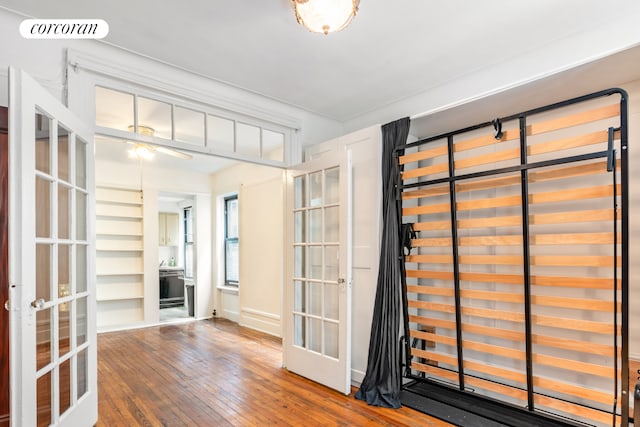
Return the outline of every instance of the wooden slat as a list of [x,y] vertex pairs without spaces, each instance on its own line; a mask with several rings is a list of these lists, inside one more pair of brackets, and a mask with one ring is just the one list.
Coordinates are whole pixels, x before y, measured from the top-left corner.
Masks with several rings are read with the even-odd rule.
[[507,235],[505,236],[484,236],[462,237],[458,238],[458,246],[512,246],[516,245],[518,246],[522,246],[522,235]]
[[432,303],[434,302],[424,301],[408,300],[408,308],[417,308],[422,309],[442,312],[449,313],[455,313],[455,306],[450,304]]
[[423,238],[421,239],[416,239],[412,240],[412,247],[452,247],[452,238]]
[[535,325],[552,327],[578,331],[603,334],[612,336],[614,332],[613,325],[608,323],[592,321],[572,319],[538,315],[532,315],[532,321]]
[[619,104],[614,104],[608,106],[602,107],[587,111],[565,116],[560,118],[545,121],[538,123],[527,125],[527,135],[536,135],[561,129],[588,123],[617,116],[620,114]]
[[478,378],[467,376],[465,376],[465,384],[471,386],[484,389],[492,392],[497,393],[524,401],[528,400],[526,391],[513,387],[496,383]]
[[438,365],[443,364],[450,365],[456,368],[458,363],[456,357],[451,356],[439,353],[432,352],[415,348],[411,348],[411,355],[415,357],[431,360],[437,361]]
[[516,185],[520,185],[521,177],[518,172],[518,175],[502,176],[479,180],[467,181],[460,181],[456,183],[456,192],[458,193],[491,189]]
[[[609,245],[614,243],[614,233],[567,233],[565,234],[542,234],[532,235],[530,239],[532,245],[565,245],[569,244],[584,245],[596,245],[605,244]],[[620,233],[618,236],[618,242],[622,242]]]
[[524,296],[521,294],[501,292],[489,291],[474,290],[468,289],[462,289],[460,292],[462,298],[475,299],[479,300],[492,301],[506,302],[511,303],[517,303],[519,304],[524,302]]
[[534,404],[537,406],[543,406],[557,410],[565,413],[584,418],[607,425],[610,425],[612,421],[612,415],[608,413],[576,404],[534,393]]
[[501,144],[507,141],[515,140],[520,138],[520,130],[516,128],[503,131],[503,136],[500,140],[496,140],[493,133],[469,139],[454,142],[454,152],[460,152],[496,144]]
[[458,220],[457,224],[459,229],[485,228],[494,227],[499,227],[522,226],[522,220],[521,216],[502,216],[504,217],[482,218],[470,219]]
[[433,148],[404,155],[399,157],[399,163],[402,165],[409,163],[428,159],[440,156],[446,156],[448,153],[448,146],[445,144],[438,147]]
[[[531,276],[531,284],[538,286],[550,286],[561,287],[576,288],[599,289],[613,290],[613,278],[575,277],[551,276]],[[620,289],[621,281],[619,278],[617,288]]]
[[519,285],[523,284],[523,275],[496,274],[492,273],[474,273],[460,272],[460,280],[474,282],[491,283],[514,284]]
[[402,216],[409,216],[425,214],[438,213],[450,212],[451,207],[450,203],[446,203],[442,204],[428,205],[423,206],[411,207],[407,207],[402,209]]
[[[613,185],[603,185],[605,186],[600,186],[558,191],[538,193],[529,194],[529,203],[533,204],[559,202],[609,197],[613,197]],[[619,183],[617,186],[617,193],[621,195],[621,187]]]
[[[564,338],[560,338],[544,335],[532,334],[532,342],[535,344],[550,347],[579,352],[604,356],[613,357],[614,351],[614,347],[611,345],[601,344]],[[617,350],[620,354],[620,349]]]
[[445,296],[450,297],[454,297],[454,290],[450,288],[444,288],[432,286],[425,286],[407,285],[407,293],[418,293],[424,295]]
[[422,198],[440,196],[444,195],[448,195],[450,190],[448,184],[443,186],[431,187],[424,189],[408,191],[404,191],[402,194],[402,200],[408,200]]
[[[446,230],[451,229],[451,221],[446,220],[444,221],[420,222],[414,223],[413,227],[415,231],[427,231]],[[404,216],[404,211],[403,214]]]
[[[614,215],[613,209],[606,209],[602,210],[593,210],[575,211],[554,213],[536,214],[529,215],[529,220],[531,225],[556,224],[574,223],[585,222],[613,221]],[[617,219],[621,219],[621,213],[619,210]]]
[[406,170],[402,172],[402,179],[405,180],[413,178],[446,172],[449,170],[448,163],[442,163],[433,165],[414,169]]
[[[420,325],[432,326],[438,328],[438,327],[448,329],[455,329],[456,327],[454,321],[445,320],[441,319],[429,318],[422,316],[413,315],[409,315],[409,322],[416,323]],[[413,334],[414,330],[412,329],[409,333]]]
[[[528,155],[536,155],[554,152],[596,144],[605,143],[608,141],[608,131],[600,131],[587,134],[579,135],[561,139],[534,144],[527,146]],[[619,139],[619,131],[615,138]]]
[[450,255],[441,255],[432,254],[428,255],[410,255],[405,257],[405,263],[418,263],[441,264],[451,264],[453,261],[453,257]]
[[516,149],[503,150],[472,157],[465,159],[455,161],[455,170],[458,171],[466,168],[488,164],[503,161],[516,159],[520,158],[520,148],[514,148]]
[[496,197],[484,199],[475,199],[456,203],[456,209],[459,211],[465,211],[483,209],[501,207],[521,206],[522,202],[522,199],[520,195],[514,196]]
[[[532,295],[531,300],[532,304],[536,305],[561,308],[576,309],[588,311],[599,311],[613,313],[614,311],[614,306],[613,301],[586,299],[572,298],[549,296]],[[617,311],[621,311],[621,303],[618,302],[617,307]]]
[[502,320],[514,322],[524,322],[525,318],[524,313],[490,309],[481,308],[473,307],[461,307],[461,314],[466,315],[487,318],[489,319]]
[[446,280],[453,280],[454,277],[453,272],[438,271],[424,270],[406,270],[406,276],[408,277],[429,279]]
[[411,368],[417,371],[421,372],[438,377],[443,378],[456,384],[458,383],[458,373],[454,372],[448,370],[433,366],[428,365],[413,361],[411,364]]

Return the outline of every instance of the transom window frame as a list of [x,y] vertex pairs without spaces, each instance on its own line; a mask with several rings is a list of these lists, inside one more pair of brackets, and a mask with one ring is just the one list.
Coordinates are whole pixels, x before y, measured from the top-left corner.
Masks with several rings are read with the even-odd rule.
[[[77,108],[82,106],[87,112],[87,119],[91,111],[95,135],[110,138],[139,142],[181,151],[212,156],[284,169],[300,161],[301,150],[297,135],[300,129],[300,119],[272,112],[241,99],[234,99],[213,93],[207,93],[197,90],[203,85],[185,86],[161,78],[122,68],[117,65],[105,63],[84,53],[68,50],[67,79],[67,92],[68,102]],[[133,95],[134,99],[134,115],[132,124],[136,129],[145,123],[138,123],[137,98],[142,97],[171,105],[172,139],[151,136],[97,125],[95,115],[96,101],[95,88],[100,87]],[[262,137],[264,130],[284,134],[283,161],[222,150],[207,145],[207,119],[208,115],[234,122],[234,135],[239,124],[260,127],[261,147],[262,152]],[[175,111],[176,107],[204,114],[204,147],[175,140]]]

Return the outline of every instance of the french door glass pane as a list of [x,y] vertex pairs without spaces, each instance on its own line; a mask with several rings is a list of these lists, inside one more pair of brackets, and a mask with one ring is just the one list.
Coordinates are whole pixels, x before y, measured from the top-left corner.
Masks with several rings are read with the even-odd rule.
[[87,291],[87,246],[82,244],[76,244],[76,265],[75,288],[75,293],[81,293]]
[[294,317],[294,345],[298,346],[303,347],[305,346],[306,338],[306,331],[305,326],[306,322],[306,318],[300,315],[295,314]]
[[337,282],[338,278],[338,265],[339,261],[338,256],[339,255],[338,251],[339,247],[336,245],[332,246],[325,246],[324,249],[325,253],[324,262],[324,280]]
[[85,193],[76,189],[76,234],[75,239],[78,240],[83,241],[87,240],[87,228],[86,224],[87,214],[87,197]]
[[325,318],[335,320],[339,320],[339,285],[330,283],[324,283],[324,314]]
[[297,209],[301,208],[306,207],[307,203],[306,202],[306,175],[302,175],[294,178],[294,208]]
[[58,308],[58,330],[59,340],[58,344],[59,350],[59,356],[61,357],[68,353],[71,349],[70,328],[70,320],[69,303],[64,303],[57,306]]
[[322,284],[314,282],[308,282],[308,295],[309,299],[308,314],[318,316],[322,316]]
[[309,174],[309,197],[310,201],[309,206],[313,207],[317,207],[323,205],[322,171],[320,171]]
[[70,239],[71,215],[71,190],[66,186],[59,184],[58,187],[58,239]]
[[51,237],[51,196],[52,192],[51,187],[52,186],[51,182],[40,177],[36,177],[36,195],[35,202],[36,210],[35,214],[36,226],[36,237]]
[[306,295],[305,282],[296,280],[294,283],[294,311],[304,313],[306,309]]
[[52,342],[52,313],[50,308],[49,308],[36,311],[36,360],[37,370],[39,370],[51,363],[53,353],[51,348]]
[[308,249],[309,276],[308,277],[312,279],[322,280],[322,246],[309,246]]
[[325,208],[325,216],[324,241],[327,242],[335,243],[339,241],[339,207],[336,206],[332,207]]
[[75,180],[75,185],[82,189],[86,189],[86,142],[78,137],[76,137],[75,170],[76,177]]
[[41,298],[47,301],[51,301],[51,278],[52,280],[51,269],[52,246],[48,244],[36,244],[36,268],[35,272],[36,276],[36,298]]
[[69,147],[69,133],[66,129],[58,125],[57,157],[58,155],[58,178],[63,181],[70,182]]
[[305,247],[301,246],[294,246],[294,277],[301,278],[305,278],[306,276]]
[[87,357],[88,353],[86,348],[78,353],[76,358],[77,374],[77,397],[78,399],[84,395],[87,391],[88,364],[88,360]]
[[339,202],[339,168],[336,168],[325,171],[325,205],[335,204]]
[[65,411],[70,408],[71,404],[71,361],[72,360],[68,359],[62,363],[59,368],[59,413],[63,415]]
[[58,244],[58,275],[57,294],[59,298],[63,298],[71,294],[70,284],[71,282],[71,246],[64,244]]
[[87,297],[83,297],[76,300],[76,313],[75,317],[76,325],[75,324],[76,332],[76,345],[80,346],[86,342],[87,338],[87,326],[88,322],[87,315]]
[[305,219],[306,211],[299,211],[294,213],[294,243],[304,243],[306,239],[306,229],[305,227],[306,223]]
[[37,425],[38,427],[51,425],[52,415],[51,411],[52,407],[52,382],[51,373],[50,371],[38,378],[36,388],[37,386]]
[[320,353],[322,352],[322,320],[315,318],[308,318],[308,344],[307,348],[312,351]]
[[325,355],[330,356],[328,357],[338,358],[339,354],[339,331],[337,323],[329,322],[324,321],[324,341]]
[[309,243],[321,243],[323,238],[322,227],[322,209],[322,208],[309,210]]
[[35,118],[35,135],[36,139],[35,148],[35,157],[36,170],[47,174],[51,174],[51,143],[50,139],[51,119],[41,114],[36,113]]

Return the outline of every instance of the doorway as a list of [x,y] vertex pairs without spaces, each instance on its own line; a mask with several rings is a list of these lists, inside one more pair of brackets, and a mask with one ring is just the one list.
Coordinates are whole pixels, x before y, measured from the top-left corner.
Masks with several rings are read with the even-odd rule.
[[195,232],[195,196],[181,193],[160,192],[158,199],[158,222],[159,226],[158,237],[159,293],[159,318],[161,322],[182,321],[195,318],[196,277],[195,268],[196,251]]

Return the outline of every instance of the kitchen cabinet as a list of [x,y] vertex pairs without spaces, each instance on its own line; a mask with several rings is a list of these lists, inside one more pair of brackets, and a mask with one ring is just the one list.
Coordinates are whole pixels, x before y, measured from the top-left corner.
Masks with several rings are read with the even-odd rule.
[[159,215],[159,246],[178,246],[179,240],[178,232],[179,226],[179,215],[175,213],[160,212]]

